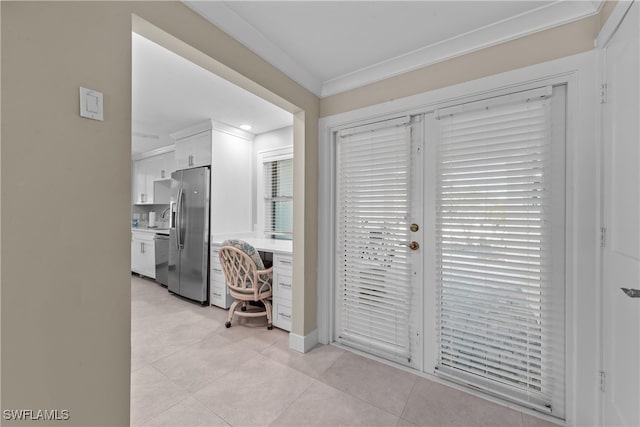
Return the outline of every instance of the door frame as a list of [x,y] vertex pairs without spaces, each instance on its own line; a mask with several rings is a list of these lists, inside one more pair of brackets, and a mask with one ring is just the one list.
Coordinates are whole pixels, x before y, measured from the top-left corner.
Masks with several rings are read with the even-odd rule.
[[391,116],[427,113],[436,109],[471,101],[547,85],[567,84],[566,162],[566,326],[566,424],[593,424],[598,422],[599,383],[598,374],[600,363],[599,351],[601,339],[599,332],[600,312],[600,301],[598,277],[600,272],[599,224],[600,182],[598,173],[594,174],[600,159],[598,112],[598,52],[590,51],[583,53],[439,89],[352,111],[322,118],[319,123],[318,274],[318,329],[320,342],[326,344],[333,342],[333,281],[335,270],[333,258],[335,243],[334,239],[335,185],[335,147],[333,136],[337,128],[379,121]]

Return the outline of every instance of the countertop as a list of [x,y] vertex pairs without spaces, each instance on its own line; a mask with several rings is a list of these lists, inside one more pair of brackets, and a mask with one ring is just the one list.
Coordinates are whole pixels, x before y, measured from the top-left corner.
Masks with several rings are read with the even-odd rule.
[[250,244],[255,248],[260,251],[275,253],[292,254],[292,240],[287,240],[258,238],[251,235],[241,234],[236,234],[232,235],[215,235],[211,236],[211,244],[221,245],[224,240],[231,239],[240,239]]
[[143,232],[147,233],[160,234],[169,235],[169,229],[167,228],[147,228],[137,227],[133,227],[131,228],[132,232]]

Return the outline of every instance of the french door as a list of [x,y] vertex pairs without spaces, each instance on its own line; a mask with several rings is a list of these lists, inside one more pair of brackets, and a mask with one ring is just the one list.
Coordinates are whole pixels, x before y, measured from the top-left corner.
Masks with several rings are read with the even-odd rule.
[[448,107],[416,115],[336,131],[334,339],[340,343],[480,390],[562,418],[565,410],[565,273],[565,86],[541,88]]
[[435,163],[434,219],[433,278],[435,301],[435,374],[562,418],[565,410],[564,391],[565,378],[564,223],[564,161],[565,86],[542,88],[441,109],[430,115],[426,125],[432,129]]
[[404,117],[370,125],[341,130],[336,136],[337,160],[336,201],[336,248],[335,327],[334,336],[337,342],[413,367],[421,367],[420,327],[422,315],[421,232],[420,226],[422,174],[421,122],[415,118]]

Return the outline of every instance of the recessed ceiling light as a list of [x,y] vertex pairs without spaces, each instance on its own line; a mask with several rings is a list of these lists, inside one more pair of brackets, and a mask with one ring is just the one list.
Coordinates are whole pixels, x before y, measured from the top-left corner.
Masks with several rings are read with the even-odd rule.
[[241,126],[240,124],[240,128],[243,130],[248,131],[250,131],[252,128],[253,127],[247,124],[243,124]]

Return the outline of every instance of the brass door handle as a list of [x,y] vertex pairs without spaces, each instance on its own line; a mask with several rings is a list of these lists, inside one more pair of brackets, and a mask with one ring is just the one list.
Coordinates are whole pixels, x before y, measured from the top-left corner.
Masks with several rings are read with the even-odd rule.
[[420,247],[419,243],[415,241],[412,241],[407,244],[407,246],[412,250],[418,250]]

